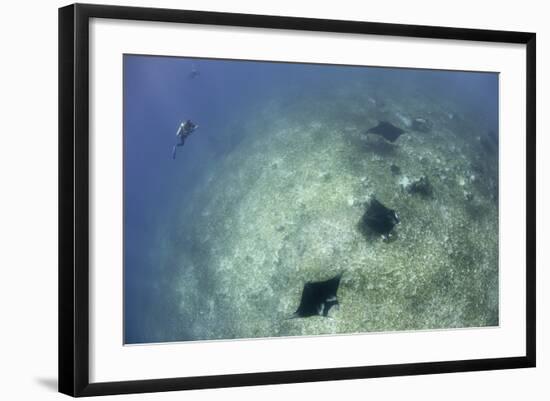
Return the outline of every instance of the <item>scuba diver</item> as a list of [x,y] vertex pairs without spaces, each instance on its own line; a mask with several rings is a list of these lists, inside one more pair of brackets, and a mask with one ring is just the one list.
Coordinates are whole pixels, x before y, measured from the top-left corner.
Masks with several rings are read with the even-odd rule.
[[186,121],[181,123],[176,134],[177,142],[173,147],[172,155],[174,160],[176,157],[176,153],[177,147],[184,145],[185,141],[198,127],[198,125],[194,123],[190,120],[186,120]]
[[200,71],[198,70],[194,64],[193,63],[192,68],[191,72],[188,74],[188,78],[190,79],[193,79],[199,76],[200,75]]

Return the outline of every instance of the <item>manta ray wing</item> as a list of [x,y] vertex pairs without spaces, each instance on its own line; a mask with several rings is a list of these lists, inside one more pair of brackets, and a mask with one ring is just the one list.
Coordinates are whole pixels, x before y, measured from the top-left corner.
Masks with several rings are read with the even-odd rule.
[[378,125],[369,129],[367,133],[377,134],[390,142],[395,142],[405,131],[398,127],[397,127],[390,123],[385,121],[380,121]]
[[300,303],[293,317],[307,317],[320,315],[327,317],[330,310],[334,305],[338,305],[337,293],[341,277],[341,274],[340,274],[328,280],[317,282],[307,282],[304,286]]

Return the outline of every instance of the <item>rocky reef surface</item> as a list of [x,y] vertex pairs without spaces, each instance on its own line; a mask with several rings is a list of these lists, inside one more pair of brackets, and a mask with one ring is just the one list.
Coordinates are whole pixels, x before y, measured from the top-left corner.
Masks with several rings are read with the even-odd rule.
[[[197,340],[474,327],[499,325],[498,240],[498,156],[487,133],[487,123],[448,99],[413,88],[394,88],[384,91],[370,83],[332,91],[329,96],[297,97],[290,102],[280,98],[257,104],[253,116],[239,126],[240,143],[216,163],[193,193],[187,195],[170,229],[158,236],[163,259],[159,261],[159,274],[167,277],[158,291],[172,303],[170,327],[151,335],[159,341],[190,339]],[[338,292],[339,308],[332,308],[328,317],[290,318],[297,308],[305,282],[326,280],[340,273],[342,277]],[[360,223],[369,201],[374,197],[400,216],[391,239],[363,230]],[[394,143],[366,132],[384,120],[406,131]]]

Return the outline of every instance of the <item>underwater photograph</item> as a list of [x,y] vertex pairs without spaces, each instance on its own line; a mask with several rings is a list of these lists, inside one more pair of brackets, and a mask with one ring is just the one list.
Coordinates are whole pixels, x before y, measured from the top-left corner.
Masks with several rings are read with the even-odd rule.
[[499,72],[484,72],[175,57],[125,54],[123,60],[123,144],[124,344],[222,340],[494,327],[499,325]]

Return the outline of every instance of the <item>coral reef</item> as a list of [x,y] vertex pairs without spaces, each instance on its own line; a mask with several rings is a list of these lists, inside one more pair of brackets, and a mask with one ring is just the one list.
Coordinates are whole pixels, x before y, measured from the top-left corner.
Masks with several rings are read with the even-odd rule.
[[[330,97],[295,98],[290,107],[283,98],[259,105],[256,113],[239,132],[245,138],[213,167],[209,178],[184,200],[178,220],[181,230],[168,236],[164,264],[176,272],[165,290],[178,306],[172,333],[165,338],[208,339],[264,337],[489,326],[499,324],[498,291],[498,156],[487,155],[490,139],[482,143],[475,138],[487,138],[475,116],[468,116],[449,100],[414,94],[407,88],[381,92],[373,83],[346,88]],[[304,283],[327,280],[344,270],[338,290],[339,310],[331,310],[331,320],[320,316],[290,319],[300,302]],[[366,239],[357,225],[374,195],[400,212],[399,237],[388,244],[378,238]],[[364,128],[392,118],[423,133],[397,135],[390,151],[381,151],[365,138]],[[417,115],[429,116],[429,129],[418,119]],[[429,201],[411,194],[438,195]]]

